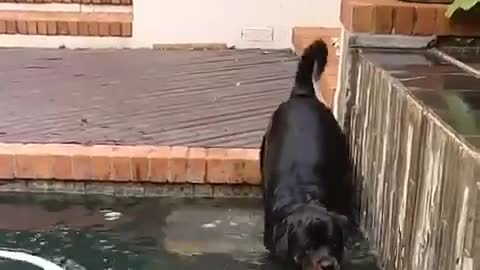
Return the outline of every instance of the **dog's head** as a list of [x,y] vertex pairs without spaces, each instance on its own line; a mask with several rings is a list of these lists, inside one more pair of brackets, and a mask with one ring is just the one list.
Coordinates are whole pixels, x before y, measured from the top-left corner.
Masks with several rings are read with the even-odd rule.
[[300,206],[290,215],[274,227],[273,237],[274,245],[274,251],[277,257],[284,258],[294,263],[302,268],[302,270],[338,270],[341,261],[343,257],[347,231],[346,230],[348,222],[346,217],[329,211],[317,204],[309,204]]

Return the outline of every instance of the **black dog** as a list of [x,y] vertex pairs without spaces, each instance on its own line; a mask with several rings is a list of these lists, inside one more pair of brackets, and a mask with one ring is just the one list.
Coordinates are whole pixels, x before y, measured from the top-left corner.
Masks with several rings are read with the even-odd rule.
[[263,139],[260,154],[260,162],[264,191],[265,217],[264,244],[273,257],[293,264],[305,270],[329,270],[338,269],[343,256],[349,221],[347,217],[351,212],[352,189],[347,177],[350,166],[350,161],[345,137],[330,110],[316,98],[314,84],[324,71],[327,60],[328,48],[322,40],[318,40],[306,49],[298,65],[294,86],[289,99],[280,105],[274,113]]

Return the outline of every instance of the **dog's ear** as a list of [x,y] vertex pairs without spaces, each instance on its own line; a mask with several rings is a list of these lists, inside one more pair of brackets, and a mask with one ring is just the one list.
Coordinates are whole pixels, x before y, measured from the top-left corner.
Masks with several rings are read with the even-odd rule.
[[273,229],[273,236],[275,255],[281,258],[286,258],[288,254],[288,237],[289,239],[288,225],[286,221],[284,221],[279,224],[275,225]]

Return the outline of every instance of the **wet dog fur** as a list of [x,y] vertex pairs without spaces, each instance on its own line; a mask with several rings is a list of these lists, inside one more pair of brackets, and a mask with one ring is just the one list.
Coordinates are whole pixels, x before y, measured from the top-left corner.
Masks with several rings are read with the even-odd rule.
[[304,270],[337,270],[344,255],[344,249],[350,225],[349,219],[352,203],[352,188],[347,175],[350,168],[349,154],[346,139],[332,113],[327,107],[316,98],[314,85],[320,78],[327,62],[328,48],[322,40],[317,40],[305,50],[299,62],[293,88],[289,99],[280,105],[273,114],[262,141],[260,153],[260,164],[263,183],[263,192],[265,212],[264,244],[274,259]]

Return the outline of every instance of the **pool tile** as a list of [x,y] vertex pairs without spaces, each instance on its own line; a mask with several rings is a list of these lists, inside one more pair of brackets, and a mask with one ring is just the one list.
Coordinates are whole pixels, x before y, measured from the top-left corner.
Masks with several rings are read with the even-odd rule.
[[213,198],[214,194],[213,187],[212,185],[204,184],[197,184],[193,186],[193,195],[194,197],[207,198]]
[[114,195],[115,193],[115,183],[107,182],[87,182],[85,185],[85,193],[89,194],[106,195]]
[[23,180],[7,180],[5,181],[0,181],[0,192],[26,192],[27,190],[27,181]]
[[132,183],[118,183],[113,187],[115,187],[115,191],[114,195],[118,197],[143,197],[145,193],[145,189],[143,185],[136,184]]

